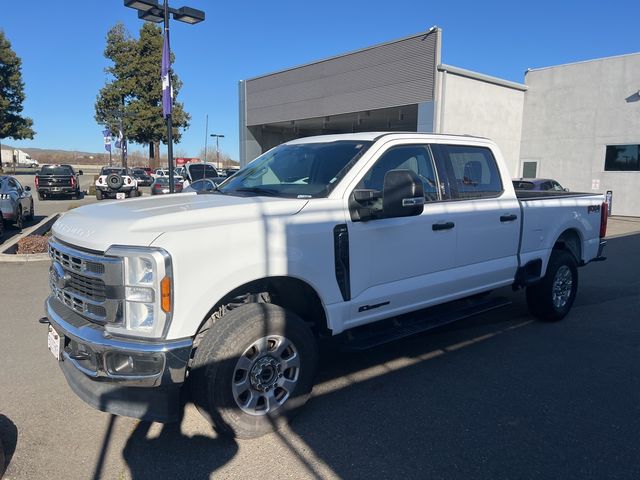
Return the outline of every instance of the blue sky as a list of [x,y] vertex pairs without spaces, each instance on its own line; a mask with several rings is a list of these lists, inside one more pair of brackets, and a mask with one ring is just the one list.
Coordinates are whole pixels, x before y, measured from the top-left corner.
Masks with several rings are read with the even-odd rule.
[[[190,156],[196,156],[205,143],[205,116],[209,114],[209,132],[225,134],[220,148],[238,158],[238,80],[255,76],[417,33],[436,25],[443,29],[442,62],[522,83],[525,69],[640,51],[639,25],[640,1],[567,1],[505,2],[402,0],[389,1],[327,0],[320,2],[279,1],[275,2],[215,2],[208,0],[172,0],[171,7],[186,5],[204,10],[208,16],[205,22],[194,26],[172,21],[172,48],[177,58],[174,68],[185,83],[179,97],[192,117],[191,126],[175,149]],[[37,135],[33,141],[4,141],[17,146],[92,151],[102,151],[101,127],[93,120],[93,107],[96,95],[106,78],[103,70],[107,64],[102,54],[107,30],[118,21],[123,21],[133,34],[142,26],[135,11],[124,7],[122,0],[30,0],[1,0],[0,25],[23,61],[23,79],[26,84],[25,114],[33,118]]]

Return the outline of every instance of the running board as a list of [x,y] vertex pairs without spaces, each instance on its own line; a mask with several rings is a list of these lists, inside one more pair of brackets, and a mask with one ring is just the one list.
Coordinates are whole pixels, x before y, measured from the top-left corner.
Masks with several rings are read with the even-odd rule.
[[456,301],[385,320],[368,325],[355,328],[344,333],[341,349],[345,351],[362,351],[420,333],[428,331],[454,322],[509,305],[511,301],[504,297],[483,298],[472,297]]

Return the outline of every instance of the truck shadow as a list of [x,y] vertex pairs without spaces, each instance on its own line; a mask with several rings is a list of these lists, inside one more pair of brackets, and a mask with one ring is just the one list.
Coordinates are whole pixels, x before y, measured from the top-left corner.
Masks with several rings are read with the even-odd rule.
[[18,431],[16,425],[6,416],[0,413],[0,477],[1,479],[8,468],[16,448],[18,436]]

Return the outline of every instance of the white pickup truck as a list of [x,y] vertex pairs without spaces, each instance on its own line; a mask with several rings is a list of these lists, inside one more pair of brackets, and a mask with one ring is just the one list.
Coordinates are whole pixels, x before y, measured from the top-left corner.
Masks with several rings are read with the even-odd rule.
[[49,346],[72,389],[89,404],[106,412],[157,421],[170,421],[178,418],[181,396],[187,394],[217,430],[241,437],[253,437],[274,430],[299,410],[311,392],[318,361],[317,337],[337,335],[347,348],[365,348],[502,305],[485,293],[501,287],[524,288],[532,315],[544,320],[559,320],[569,312],[577,293],[578,267],[602,258],[607,217],[602,195],[561,192],[516,192],[496,144],[484,138],[412,133],[360,133],[298,139],[279,146],[259,157],[212,192],[181,194],[86,206],[70,211],[55,223],[50,244],[50,295],[46,302]]

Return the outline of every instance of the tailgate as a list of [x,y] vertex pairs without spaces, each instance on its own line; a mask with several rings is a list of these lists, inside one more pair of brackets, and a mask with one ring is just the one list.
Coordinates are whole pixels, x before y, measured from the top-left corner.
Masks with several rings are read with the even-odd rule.
[[72,187],[71,176],[38,176],[38,183],[39,187]]

